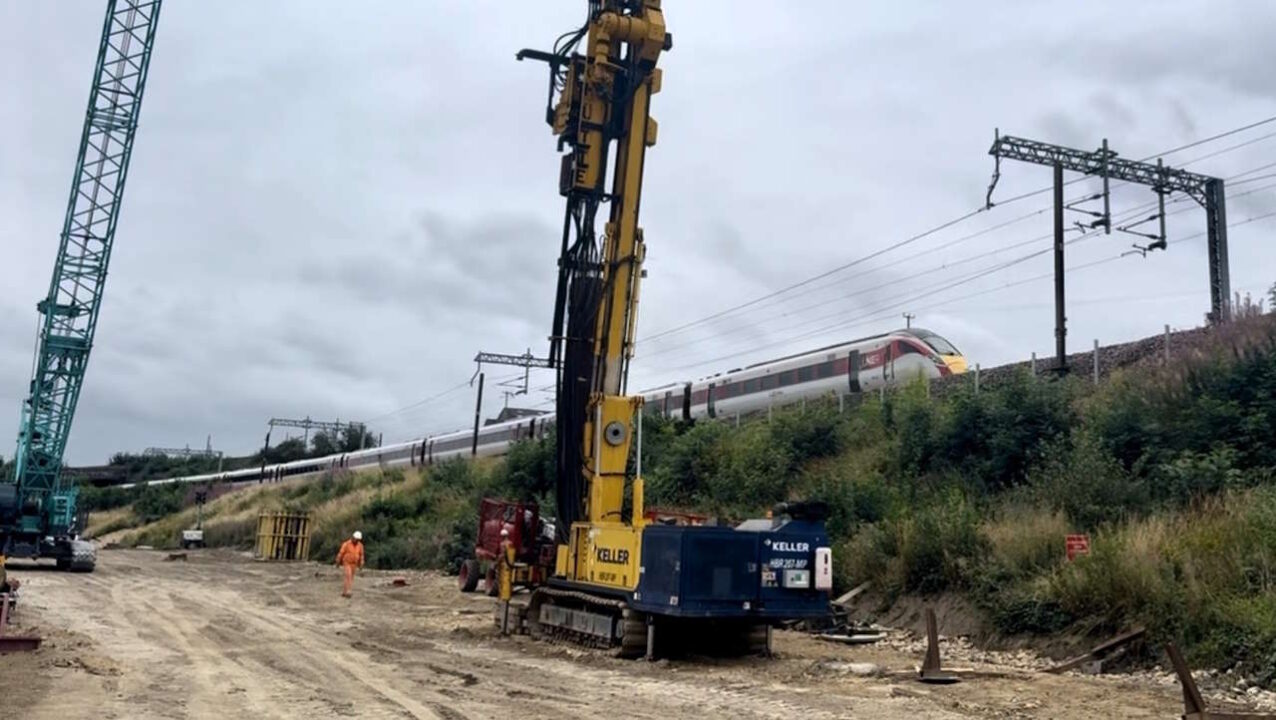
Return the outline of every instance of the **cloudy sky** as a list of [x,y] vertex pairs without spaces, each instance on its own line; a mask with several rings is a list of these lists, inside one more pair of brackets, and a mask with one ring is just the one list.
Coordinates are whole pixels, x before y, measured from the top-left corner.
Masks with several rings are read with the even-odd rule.
[[[272,415],[367,420],[390,441],[463,426],[472,413],[475,351],[545,352],[562,207],[553,139],[543,121],[545,66],[514,62],[518,48],[543,48],[581,21],[585,3],[407,2],[171,2],[163,11],[97,339],[68,452],[73,464],[102,463],[113,451],[213,443],[236,455],[256,448]],[[1106,137],[1124,157],[1141,158],[1276,115],[1276,4],[1243,2],[1058,3],[880,3],[669,0],[665,11],[676,45],[662,60],[666,82],[653,104],[661,136],[648,158],[642,221],[650,250],[638,334],[650,336],[828,271],[982,206],[993,161],[986,155],[994,130],[1089,149]],[[633,372],[637,387],[659,384],[899,326],[906,310],[986,366],[1052,351],[1052,310],[1049,254],[1006,265],[1049,244],[1048,194],[994,210],[768,301],[642,344]],[[102,19],[102,3],[1,1],[9,60],[0,71],[0,407],[0,438],[13,438],[29,375],[37,302],[47,289]],[[1202,212],[1177,202],[1169,251],[1081,268],[1069,280],[1070,339],[1077,348],[1200,324],[1208,300]],[[1199,172],[1230,178],[1229,221],[1238,222],[1276,210],[1266,164],[1276,162],[1275,122],[1165,157]],[[1231,230],[1232,287],[1259,293],[1276,280],[1275,218],[1263,218]],[[1070,266],[1118,257],[1136,238],[1113,234],[1069,246]],[[1005,198],[1049,184],[1047,168],[1006,163],[996,197]],[[1113,190],[1114,210],[1141,218],[1152,192],[1133,186]],[[489,384],[485,414],[496,414],[504,399]],[[535,406],[551,396],[535,393],[512,403]],[[515,374],[493,367],[489,380]],[[533,390],[553,382],[533,375]]]

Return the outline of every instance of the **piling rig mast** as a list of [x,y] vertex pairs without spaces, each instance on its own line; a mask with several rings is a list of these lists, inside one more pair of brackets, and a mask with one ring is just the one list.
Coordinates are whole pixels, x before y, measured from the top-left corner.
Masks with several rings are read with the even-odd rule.
[[[769,626],[781,620],[825,613],[831,578],[831,557],[818,507],[790,507],[791,520],[750,521],[749,527],[674,527],[649,524],[644,515],[641,445],[642,397],[626,395],[646,246],[638,220],[646,149],[657,142],[657,122],[649,115],[650,98],[661,90],[660,54],[673,48],[659,0],[593,0],[583,26],[560,37],[552,52],[522,50],[517,57],[549,64],[549,99],[545,114],[562,150],[558,190],[566,199],[548,365],[558,369],[556,469],[557,544],[553,577],[534,590],[525,611],[529,631],[617,649],[623,655],[653,654],[657,626],[678,628],[670,637],[686,638],[688,629],[711,628],[709,635],[750,646],[769,639]],[[595,226],[605,208],[606,217],[601,236]]]

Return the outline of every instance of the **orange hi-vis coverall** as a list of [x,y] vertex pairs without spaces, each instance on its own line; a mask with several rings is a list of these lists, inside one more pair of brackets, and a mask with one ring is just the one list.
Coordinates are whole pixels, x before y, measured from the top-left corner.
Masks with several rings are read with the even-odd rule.
[[350,597],[352,589],[354,576],[357,569],[362,567],[364,563],[364,550],[362,542],[351,539],[347,539],[340,548],[335,562],[342,567],[344,574],[342,596]]

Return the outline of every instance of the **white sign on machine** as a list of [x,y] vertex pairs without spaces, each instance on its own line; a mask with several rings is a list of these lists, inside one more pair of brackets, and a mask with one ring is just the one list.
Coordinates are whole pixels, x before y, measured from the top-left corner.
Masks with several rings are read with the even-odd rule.
[[815,552],[814,577],[814,588],[818,590],[831,590],[833,585],[832,572],[832,561],[831,548],[825,547],[818,547]]

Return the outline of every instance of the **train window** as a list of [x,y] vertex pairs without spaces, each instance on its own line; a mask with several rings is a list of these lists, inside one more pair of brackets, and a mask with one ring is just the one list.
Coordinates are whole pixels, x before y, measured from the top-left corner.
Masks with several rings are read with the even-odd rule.
[[813,366],[805,366],[797,369],[797,382],[808,382],[814,378],[814,370]]
[[821,363],[815,367],[817,377],[821,379],[831,377],[835,374],[834,361],[828,361]]
[[746,380],[743,383],[743,394],[749,394],[756,393],[759,388],[759,380],[755,378]]
[[791,370],[783,371],[779,374],[779,386],[788,386],[796,383],[796,373]]
[[780,379],[778,375],[773,374],[762,377],[761,379],[761,390],[770,390],[778,387]]
[[914,346],[911,342],[906,342],[902,341],[898,343],[899,349],[897,353],[898,356],[902,356],[908,354],[922,354],[920,350]]
[[698,391],[694,391],[691,395],[691,403],[694,405],[702,404],[706,402],[707,398],[707,390],[700,390]]
[[937,335],[930,335],[923,338],[923,341],[941,355],[960,355],[959,351],[945,339]]

